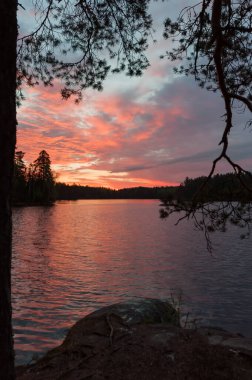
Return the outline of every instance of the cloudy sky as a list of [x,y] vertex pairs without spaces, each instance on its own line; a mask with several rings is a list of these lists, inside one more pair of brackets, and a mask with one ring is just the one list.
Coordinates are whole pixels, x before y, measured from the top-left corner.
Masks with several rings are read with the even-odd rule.
[[[39,152],[44,149],[49,153],[58,181],[85,185],[117,188],[139,186],[157,186],[177,184],[183,181],[186,176],[193,177],[207,174],[213,160],[221,149],[218,145],[224,126],[223,111],[223,102],[219,94],[213,94],[197,87],[193,79],[173,75],[173,63],[158,58],[171,44],[161,38],[162,22],[165,16],[175,16],[183,6],[184,1],[169,1],[164,3],[156,1],[152,7],[155,23],[157,43],[151,44],[147,53],[151,64],[142,77],[133,79],[120,74],[109,77],[104,84],[104,90],[100,93],[90,90],[85,93],[82,102],[77,106],[72,100],[62,101],[57,83],[50,89],[41,86],[25,89],[26,99],[18,111],[18,130],[17,149],[25,152],[25,158],[29,163],[36,159]],[[246,115],[237,113],[235,117],[235,124],[230,137],[230,154],[250,171],[252,162],[251,145],[252,135],[250,130],[245,128]],[[20,24],[28,30],[30,17],[27,9],[20,11]],[[220,171],[231,171],[226,165],[220,165]]]

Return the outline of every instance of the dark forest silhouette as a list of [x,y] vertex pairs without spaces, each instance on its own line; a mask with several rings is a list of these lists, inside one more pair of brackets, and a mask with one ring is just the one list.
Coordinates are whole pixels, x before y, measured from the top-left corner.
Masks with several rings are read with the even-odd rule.
[[[51,162],[49,154],[43,149],[32,164],[27,164],[24,160],[25,153],[21,151],[16,151],[14,163],[14,175],[12,200],[14,205],[51,204],[56,200],[98,199],[160,199],[165,204],[175,200],[178,202],[192,201],[195,194],[200,187],[205,183],[206,177],[204,176],[193,178],[188,177],[179,186],[143,187],[145,186],[117,189],[119,190],[103,187],[74,184],[68,184],[55,181],[55,176],[51,168]],[[229,173],[225,174],[217,174],[210,178],[203,193],[201,193],[202,198],[202,202],[239,201],[246,203],[251,201],[252,195],[247,189],[252,185],[251,177],[244,174],[242,180],[247,186],[242,186],[240,181],[234,173]]]
[[25,154],[20,150],[15,153],[14,170],[13,193],[12,198],[14,204],[51,204],[55,199],[55,182],[51,167],[51,161],[48,153],[44,150],[42,150],[35,161],[27,167],[23,159]]
[[[141,187],[125,188],[117,190],[101,187],[82,186],[77,184],[71,185],[63,183],[56,183],[55,186],[56,199],[60,200],[95,199],[160,199],[165,204],[168,200],[185,201],[191,201],[198,188],[203,184],[207,177],[202,176],[193,179],[187,177],[183,183],[178,186],[146,187]],[[210,179],[204,193],[202,193],[202,201],[208,202],[235,201],[249,202],[252,198],[252,194],[243,187],[237,177],[234,173],[229,173],[225,174],[217,174]],[[252,185],[251,178],[244,175],[244,180],[248,185]]]

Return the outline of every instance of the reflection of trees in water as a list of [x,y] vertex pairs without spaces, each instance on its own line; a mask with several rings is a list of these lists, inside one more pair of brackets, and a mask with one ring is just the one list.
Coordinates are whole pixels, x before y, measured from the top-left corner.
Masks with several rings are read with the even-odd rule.
[[[40,353],[59,343],[58,336],[62,337],[66,327],[67,319],[64,313],[65,300],[68,291],[63,280],[58,276],[57,269],[53,262],[55,253],[54,241],[55,229],[57,222],[57,218],[55,215],[55,206],[50,207],[29,207],[14,209],[13,216],[14,223],[13,256],[13,321],[15,332],[15,344],[19,360],[29,361],[34,353]],[[62,292],[65,292],[65,297],[62,296]]]
[[13,257],[15,261],[15,265],[13,269],[14,308],[21,309],[15,305],[21,301],[21,303],[32,302],[31,297],[36,297],[42,294],[44,297],[52,276],[52,268],[50,264],[50,248],[54,227],[53,215],[54,213],[53,207],[35,207],[31,208],[19,208],[14,210],[13,217]]

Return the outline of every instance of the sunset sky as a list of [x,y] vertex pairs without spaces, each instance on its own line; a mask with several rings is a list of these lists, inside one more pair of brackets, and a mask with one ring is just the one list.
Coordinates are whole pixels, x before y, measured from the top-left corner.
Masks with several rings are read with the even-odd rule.
[[[171,42],[163,40],[161,34],[163,18],[177,14],[186,2],[173,0],[163,3],[158,1],[152,6],[158,43],[151,44],[147,53],[151,63],[150,67],[141,78],[130,78],[123,75],[110,75],[104,84],[104,90],[100,93],[90,90],[85,93],[82,101],[78,106],[71,100],[65,101],[61,100],[58,82],[51,88],[39,87],[24,89],[26,99],[18,111],[18,130],[17,149],[25,152],[25,160],[30,163],[37,158],[39,152],[44,149],[48,152],[51,158],[53,170],[57,173],[58,181],[85,185],[117,188],[139,186],[157,186],[177,184],[183,181],[186,176],[193,177],[207,174],[212,161],[220,150],[219,143],[224,125],[223,112],[223,102],[219,94],[214,94],[198,87],[193,79],[174,75],[172,69],[174,65],[166,60],[160,60],[159,56],[169,47]],[[237,113],[235,117],[235,124],[230,137],[230,151],[234,159],[251,171],[252,156],[251,143],[252,137],[251,130],[245,128],[246,115]],[[30,18],[27,10],[20,10],[20,26],[28,31]],[[231,171],[227,166],[220,166],[221,171]]]

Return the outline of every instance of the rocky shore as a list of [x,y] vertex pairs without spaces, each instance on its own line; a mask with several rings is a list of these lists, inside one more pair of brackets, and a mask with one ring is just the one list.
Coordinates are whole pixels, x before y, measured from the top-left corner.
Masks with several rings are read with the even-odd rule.
[[49,352],[35,363],[31,365],[17,367],[16,371],[18,380],[140,380],[252,380],[252,339],[243,337],[237,334],[232,334],[221,329],[213,328],[186,329],[181,327],[177,311],[167,302],[155,299],[136,299],[131,301],[108,306],[88,315],[76,323],[70,330],[62,344]]

